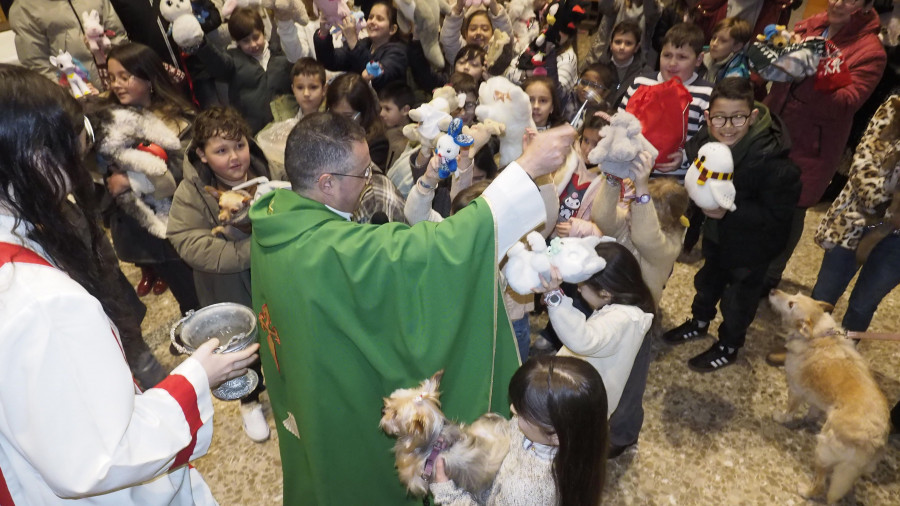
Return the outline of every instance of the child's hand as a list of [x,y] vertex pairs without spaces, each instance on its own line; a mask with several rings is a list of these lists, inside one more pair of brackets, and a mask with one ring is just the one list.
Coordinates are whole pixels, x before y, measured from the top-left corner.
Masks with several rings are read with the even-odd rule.
[[665,173],[670,172],[680,167],[682,163],[682,150],[677,150],[669,155],[669,162],[657,163],[655,167],[657,171]]
[[561,275],[557,267],[551,266],[551,277],[548,279],[541,275],[541,280],[542,286],[531,290],[535,293],[545,293],[557,289],[561,285],[562,281]]
[[204,369],[208,378],[210,388],[214,388],[226,381],[245,374],[248,366],[258,359],[256,352],[259,347],[259,343],[254,343],[242,350],[228,353],[215,353],[214,351],[220,344],[218,339],[212,338],[198,347],[191,357],[198,361]]
[[357,24],[356,18],[351,15],[347,15],[341,22],[341,30],[348,44],[348,48],[352,50],[356,45],[358,41]]
[[429,162],[425,173],[422,177],[425,183],[429,184],[431,186],[436,186],[440,181],[439,171],[440,165],[440,157],[436,156],[432,156]]
[[441,483],[449,481],[448,475],[446,475],[444,459],[442,456],[438,456],[435,462],[434,477],[434,482]]
[[701,209],[706,216],[713,219],[720,219],[725,216],[725,215],[728,210],[724,208],[719,207],[718,209],[712,210]]
[[557,224],[556,229],[557,232],[560,237],[574,237],[578,238],[592,236],[602,237],[603,234],[597,225],[591,221],[577,218],[572,218],[565,222]]
[[112,197],[116,197],[131,189],[130,183],[128,177],[122,172],[112,172],[107,178],[106,182],[109,193]]
[[[633,169],[635,176],[633,181],[637,195],[648,193],[648,187],[650,175],[653,169],[654,160],[651,154],[646,151],[641,151],[633,163]],[[679,166],[680,164],[680,157],[679,159]]]

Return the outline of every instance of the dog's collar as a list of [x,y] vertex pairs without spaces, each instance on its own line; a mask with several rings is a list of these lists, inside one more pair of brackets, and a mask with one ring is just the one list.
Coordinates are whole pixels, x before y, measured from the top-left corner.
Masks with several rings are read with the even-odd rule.
[[429,455],[425,461],[422,477],[425,481],[430,482],[434,471],[434,467],[436,460],[440,454],[448,445],[441,435],[432,446]]

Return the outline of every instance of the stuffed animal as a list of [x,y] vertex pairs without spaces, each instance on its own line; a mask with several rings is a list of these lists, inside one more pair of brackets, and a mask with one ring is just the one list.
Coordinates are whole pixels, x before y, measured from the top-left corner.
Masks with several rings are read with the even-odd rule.
[[323,14],[327,23],[332,26],[339,27],[343,19],[351,14],[351,11],[347,4],[346,0],[314,0],[315,5],[319,12]]
[[506,4],[506,12],[512,24],[512,29],[515,42],[514,50],[516,54],[520,54],[526,50],[528,46],[536,36],[537,32],[537,21],[532,0],[512,0]]
[[600,132],[600,142],[588,153],[588,161],[595,164],[599,164],[602,171],[622,179],[629,178],[634,179],[633,162],[642,150],[650,152],[654,161],[658,155],[657,149],[643,136],[641,122],[633,115],[625,111],[619,111],[610,118],[610,123],[602,128]]
[[532,250],[527,250],[524,243],[518,241],[507,253],[508,260],[504,269],[504,274],[510,288],[522,295],[532,294],[534,289],[541,287],[541,275],[549,280],[551,273],[551,266],[557,267],[564,282],[577,283],[585,281],[606,266],[606,261],[596,253],[595,248],[601,241],[614,239],[594,236],[580,238],[570,237],[553,239],[548,247],[543,236],[537,232],[531,232],[525,237]]
[[293,21],[303,26],[307,25],[309,21],[308,13],[302,0],[226,0],[222,9],[222,15],[229,18],[231,14],[237,7],[249,7],[253,8],[260,7],[278,12],[290,12]]
[[499,29],[495,29],[486,49],[485,62],[484,67],[487,69],[492,69],[504,55],[505,51],[511,40],[509,35],[504,31]]
[[114,35],[113,31],[105,30],[101,22],[100,16],[97,10],[92,10],[89,12],[82,12],[82,24],[89,48],[92,53],[100,53],[102,56],[111,46],[109,36]]
[[383,72],[383,66],[379,62],[371,61],[366,64],[366,70],[372,78],[376,78],[380,76]]
[[149,110],[140,111],[124,107],[109,107],[89,114],[89,119],[94,129],[96,150],[106,162],[125,172],[128,177],[131,189],[116,197],[117,204],[153,235],[160,238],[166,238],[166,228],[171,198],[157,199],[152,196],[156,188],[151,179],[167,175],[167,152],[178,152],[181,148],[181,142],[177,135]]
[[444,0],[396,0],[396,5],[399,12],[398,21],[401,31],[409,33],[414,25],[416,35],[422,46],[426,59],[436,68],[442,69],[446,64],[439,43],[440,17],[450,12],[450,5]]
[[785,25],[768,24],[764,29],[763,33],[757,35],[757,41],[764,42],[776,49],[782,49],[790,43],[791,34],[786,29]]
[[504,135],[500,138],[500,166],[506,166],[520,156],[522,152],[522,140],[527,128],[536,129],[531,113],[530,99],[522,88],[513,84],[504,77],[497,76],[489,79],[481,84],[479,90],[479,104],[476,108],[476,116],[480,121],[491,120],[504,124],[506,130]]
[[684,185],[690,197],[701,209],[712,210],[722,208],[732,211],[736,210],[735,201],[736,191],[732,181],[734,169],[730,148],[724,144],[716,142],[710,142],[699,148],[698,157],[690,167],[685,176]]
[[[550,3],[547,11],[545,28],[528,46],[526,50],[522,53],[518,61],[517,68],[524,70],[533,70],[537,62],[541,62],[541,67],[545,59],[551,55],[555,56],[555,51],[561,42],[561,33],[573,37],[577,31],[577,26],[586,15],[584,8],[575,0],[562,0]],[[545,56],[536,59],[541,54]]]
[[162,0],[159,5],[161,16],[171,23],[169,29],[171,35],[176,44],[183,49],[196,47],[203,41],[204,33],[200,23],[194,15],[190,0]]
[[447,132],[439,137],[435,149],[435,154],[440,160],[439,176],[442,180],[447,177],[452,173],[456,173],[457,167],[457,158],[460,152],[460,148],[471,146],[474,142],[474,138],[462,132],[463,126],[462,118],[455,118],[451,122]]
[[86,72],[79,68],[75,60],[70,53],[59,50],[59,55],[49,57],[50,63],[59,69],[61,85],[68,84],[71,93],[77,99],[92,93],[86,83],[88,77]]
[[447,129],[452,119],[450,113],[463,106],[465,102],[465,94],[458,94],[450,85],[434,90],[432,101],[410,110],[408,114],[410,119],[419,124],[411,123],[403,128],[404,136],[411,140],[430,145],[441,132]]

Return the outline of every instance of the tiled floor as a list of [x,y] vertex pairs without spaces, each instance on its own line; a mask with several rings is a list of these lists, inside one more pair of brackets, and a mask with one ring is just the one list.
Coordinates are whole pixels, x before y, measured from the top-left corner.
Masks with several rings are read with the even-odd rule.
[[[785,405],[786,391],[783,371],[764,364],[766,352],[779,341],[779,326],[772,311],[763,302],[736,365],[713,374],[701,375],[688,370],[684,361],[709,345],[710,339],[671,348],[656,342],[644,404],[647,416],[638,447],[627,452],[609,467],[605,504],[768,505],[806,504],[795,491],[811,477],[815,427],[788,428],[773,422],[771,415]],[[237,403],[216,401],[215,435],[209,455],[195,462],[222,505],[260,505],[281,504],[282,480],[277,440],[256,445],[243,435]],[[857,484],[854,494],[839,504],[900,505],[900,439],[892,439],[875,473]],[[806,233],[786,273],[785,287],[790,290],[811,291],[823,252],[811,242],[811,234],[825,209],[819,208],[808,213]],[[871,362],[878,381],[892,405],[900,396],[900,342],[868,342],[861,343],[860,350]],[[699,264],[677,265],[662,299],[663,327],[675,326],[688,316],[693,290],[691,279]],[[175,301],[168,295],[145,298],[150,310],[144,326],[159,358],[170,366],[178,360],[168,354],[168,329],[178,316]],[[900,298],[896,290],[882,303],[870,329],[899,332]],[[840,318],[846,306],[846,297],[835,310]],[[137,272],[129,267],[128,274],[136,279]]]

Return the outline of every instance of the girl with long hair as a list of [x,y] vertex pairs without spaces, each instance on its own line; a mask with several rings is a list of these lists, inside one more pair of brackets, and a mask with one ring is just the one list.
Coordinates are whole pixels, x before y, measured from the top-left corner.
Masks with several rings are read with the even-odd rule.
[[366,130],[366,137],[372,161],[381,169],[386,170],[385,166],[389,149],[389,143],[386,136],[384,124],[380,117],[380,105],[376,95],[361,76],[357,74],[345,73],[334,79],[328,86],[326,92],[326,110],[343,115],[359,123]]
[[123,354],[114,315],[118,312],[114,259],[102,254],[102,235],[91,178],[82,161],[86,146],[84,120],[79,107],[65,90],[33,71],[16,66],[0,65],[0,190],[0,316],[3,322],[0,345],[17,353],[5,354],[0,365],[0,401],[4,414],[0,423],[0,441],[5,487],[16,504],[57,504],[62,496],[74,503],[105,504],[216,504],[208,488],[189,461],[205,454],[211,442],[213,409],[209,387],[241,374],[254,359],[257,343],[237,353],[213,354],[218,339],[204,344],[159,384],[142,393],[135,385]]
[[[173,84],[160,59],[149,47],[136,43],[127,43],[113,48],[109,51],[108,62],[112,106],[125,107],[142,113],[149,113],[161,119],[182,141],[182,149],[167,151],[167,174],[157,182],[157,192],[153,195],[158,199],[170,199],[182,177],[183,154],[190,141],[190,126],[196,113],[193,107]],[[110,228],[117,254],[121,260],[138,265],[142,270],[142,278],[137,287],[138,294],[145,297],[151,290],[158,295],[170,287],[183,313],[199,307],[190,269],[180,258],[166,238],[153,235],[132,216],[123,211],[118,205],[109,209]],[[106,177],[107,188],[113,199],[131,190],[131,185],[127,175],[118,167],[109,164]],[[93,121],[115,121],[110,114],[88,114]],[[114,130],[121,127],[117,125],[105,125],[107,129]],[[161,188],[169,188],[164,194]]]
[[606,391],[600,375],[590,364],[577,358],[557,356],[541,356],[530,359],[517,370],[510,381],[509,396],[514,417],[509,421],[512,435],[509,452],[505,458],[491,487],[480,497],[474,497],[447,479],[442,458],[437,459],[434,482],[430,485],[436,503],[448,505],[481,504],[531,504],[577,506],[598,506],[605,481],[605,457],[607,442],[607,426],[605,418],[607,407]]
[[543,300],[548,309],[548,315],[556,334],[564,345],[557,355],[582,358],[594,366],[603,377],[607,393],[610,422],[610,455],[614,457],[636,442],[643,420],[642,398],[646,384],[650,347],[650,332],[655,320],[656,306],[653,296],[643,279],[640,265],[626,247],[611,241],[598,244],[595,251],[606,261],[606,267],[578,286],[578,292],[593,312],[588,316],[573,305],[573,300],[559,289],[561,278],[554,268],[551,279],[543,281],[545,294]]

